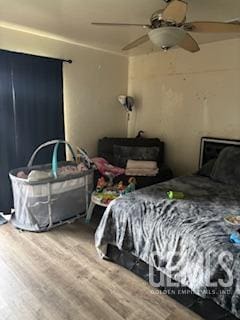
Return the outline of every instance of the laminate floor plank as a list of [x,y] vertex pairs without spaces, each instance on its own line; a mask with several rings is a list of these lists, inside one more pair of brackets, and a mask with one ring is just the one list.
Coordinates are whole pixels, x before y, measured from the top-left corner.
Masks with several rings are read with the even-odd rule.
[[0,320],[116,320],[156,320],[197,320],[199,317],[167,296],[152,294],[152,289],[149,284],[127,270],[111,262],[100,259],[94,245],[94,227],[81,221],[57,228],[49,232],[39,233],[22,232],[14,228],[10,223],[0,227],[0,273],[1,277],[0,290]]

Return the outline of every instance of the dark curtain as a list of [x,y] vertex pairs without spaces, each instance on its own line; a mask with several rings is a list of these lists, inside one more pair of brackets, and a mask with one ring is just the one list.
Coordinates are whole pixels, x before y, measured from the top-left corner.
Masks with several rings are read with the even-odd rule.
[[[34,149],[42,143],[52,139],[64,139],[63,95],[62,61],[60,60],[10,52],[0,50],[0,156],[0,211],[8,212],[13,205],[12,203],[11,188],[8,174],[11,169],[27,165],[27,163]],[[45,150],[40,153],[35,163],[49,163],[51,160],[51,150]],[[61,148],[59,159],[64,159],[65,155],[64,148]]]

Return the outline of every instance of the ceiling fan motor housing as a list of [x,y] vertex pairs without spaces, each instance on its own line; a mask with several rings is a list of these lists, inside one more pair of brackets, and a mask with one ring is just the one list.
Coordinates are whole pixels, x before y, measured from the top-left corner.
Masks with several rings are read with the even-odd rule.
[[149,32],[148,34],[151,41],[157,46],[161,48],[171,48],[175,46],[181,42],[184,38],[186,34],[184,30],[180,28],[174,27],[163,27],[155,29],[154,29],[150,31]]
[[186,19],[181,23],[177,23],[176,21],[172,20],[165,20],[163,17],[164,8],[159,10],[153,13],[150,19],[151,27],[152,29],[167,26],[176,26],[181,27],[184,23]]

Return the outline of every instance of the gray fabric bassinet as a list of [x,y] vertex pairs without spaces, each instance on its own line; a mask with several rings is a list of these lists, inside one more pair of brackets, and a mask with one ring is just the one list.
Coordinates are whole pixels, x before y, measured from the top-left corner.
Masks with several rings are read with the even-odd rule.
[[[66,165],[77,166],[75,153],[70,145],[66,141],[60,140],[55,140],[45,143],[36,149],[31,158],[27,167],[12,170],[9,174],[12,184],[15,211],[11,219],[14,226],[23,230],[36,231],[34,232],[46,231],[56,226],[67,222],[71,222],[80,217],[87,210],[89,202],[89,195],[93,188],[93,169],[63,176],[58,176],[58,169]],[[52,161],[52,164],[33,166],[32,164],[38,152],[45,147],[54,144],[55,144]],[[22,171],[27,174],[33,170],[44,171],[51,170],[51,177],[44,180],[34,181],[17,177],[18,172]],[[65,162],[57,163],[57,151],[60,143],[65,143],[69,148],[73,156],[74,162]]]

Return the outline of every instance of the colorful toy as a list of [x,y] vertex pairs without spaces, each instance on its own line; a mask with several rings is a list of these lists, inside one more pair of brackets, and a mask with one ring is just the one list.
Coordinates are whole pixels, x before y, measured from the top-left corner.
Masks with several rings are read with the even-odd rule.
[[108,179],[108,187],[112,187],[113,186],[113,182],[114,176],[111,172],[106,172],[105,175]]
[[117,198],[121,195],[129,193],[135,190],[136,182],[136,178],[132,177],[128,180],[129,184],[126,188],[121,180],[117,185],[110,187],[109,187],[107,183],[104,178],[105,177],[102,177],[98,179],[96,190],[97,194],[98,195],[96,195],[100,202],[107,205],[113,200]]
[[117,190],[121,193],[125,190],[125,187],[122,181],[120,181],[117,186]]
[[136,185],[136,179],[133,177],[131,177],[128,181],[129,184],[126,188],[124,193],[126,194],[131,192],[135,191]]
[[106,204],[108,205],[111,201],[119,197],[119,193],[113,190],[112,191],[105,189],[104,190],[96,195],[96,196],[99,200],[101,203]]
[[98,193],[102,192],[103,190],[107,185],[106,181],[105,181],[104,177],[100,177],[102,178],[99,178],[97,183],[96,190]]
[[101,200],[101,202],[105,204],[109,204],[110,202],[118,197],[119,196],[113,193],[112,194],[110,193],[105,193],[107,194],[103,194],[103,196]]

